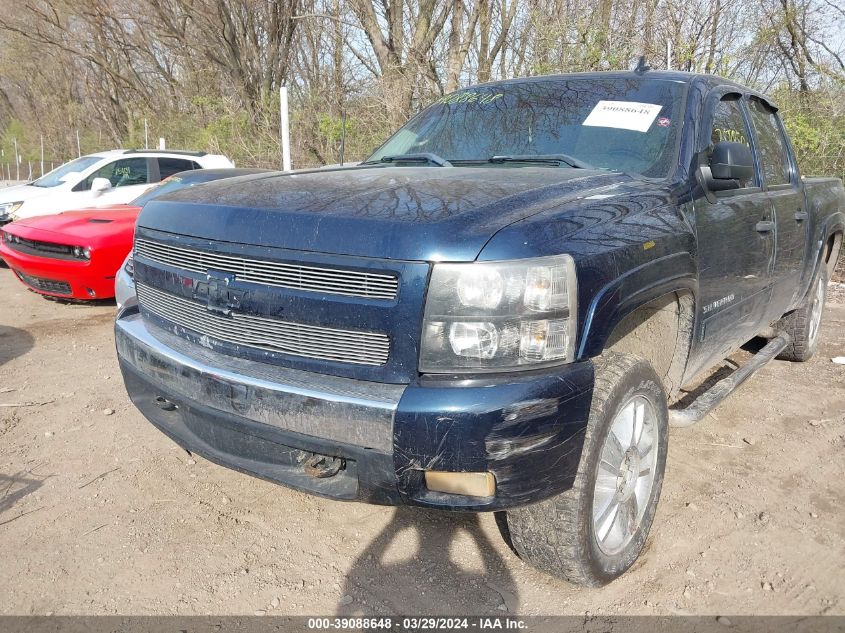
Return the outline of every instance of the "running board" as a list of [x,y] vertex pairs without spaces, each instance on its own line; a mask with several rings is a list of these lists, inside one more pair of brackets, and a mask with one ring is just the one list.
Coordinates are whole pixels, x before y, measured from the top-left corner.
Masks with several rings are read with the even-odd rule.
[[773,338],[745,364],[727,377],[721,380],[699,396],[684,409],[669,409],[669,425],[675,427],[688,427],[700,421],[726,398],[748,378],[754,373],[776,357],[792,341],[787,333],[783,332]]

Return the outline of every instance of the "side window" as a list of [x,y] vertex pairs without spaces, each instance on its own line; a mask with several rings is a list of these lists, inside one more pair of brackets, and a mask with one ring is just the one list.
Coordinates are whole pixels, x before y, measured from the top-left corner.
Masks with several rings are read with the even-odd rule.
[[776,112],[763,102],[752,98],[749,102],[749,110],[757,142],[761,166],[767,185],[773,185],[786,184],[790,182],[791,176],[790,162],[785,139]]
[[158,161],[160,176],[162,180],[178,172],[199,169],[200,167],[196,162],[185,159],[162,157],[157,159]]
[[[724,96],[717,105],[714,113],[710,139],[713,144],[723,141],[742,143],[751,149],[749,131],[742,113],[739,95],[730,94]],[[750,187],[760,186],[756,175],[754,179],[746,185]]]
[[90,190],[92,182],[96,178],[107,178],[111,183],[113,187],[118,187],[143,184],[149,183],[149,177],[146,158],[135,157],[126,159],[117,160],[104,166],[87,177],[85,181],[84,190]]

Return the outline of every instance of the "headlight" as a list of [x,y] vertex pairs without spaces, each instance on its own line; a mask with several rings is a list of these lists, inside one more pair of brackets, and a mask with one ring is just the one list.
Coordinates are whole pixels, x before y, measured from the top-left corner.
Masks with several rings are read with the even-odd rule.
[[133,254],[130,252],[125,261],[124,268],[125,272],[130,276],[128,277],[134,278],[134,263]]
[[440,373],[464,370],[482,371],[528,368],[537,364],[568,362],[574,359],[577,306],[576,279],[574,261],[568,254],[534,259],[458,264],[434,264],[425,309],[419,371]]
[[91,252],[90,248],[88,247],[75,246],[73,249],[73,254],[75,258],[86,260],[90,260]]
[[18,209],[23,205],[23,201],[4,203],[0,204],[0,219],[11,218]]

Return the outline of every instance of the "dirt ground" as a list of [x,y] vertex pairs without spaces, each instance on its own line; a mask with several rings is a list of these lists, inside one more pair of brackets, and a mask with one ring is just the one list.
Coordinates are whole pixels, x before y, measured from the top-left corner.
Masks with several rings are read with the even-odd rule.
[[818,356],[807,364],[770,363],[698,427],[672,430],[666,483],[647,551],[631,572],[603,589],[580,589],[532,570],[511,552],[500,537],[493,515],[446,514],[336,502],[312,497],[230,471],[185,453],[143,419],[125,395],[114,352],[112,330],[113,304],[79,305],[51,302],[25,290],[7,268],[0,268],[0,549],[0,614],[444,614],[845,614],[845,367],[830,360],[845,355],[845,285],[832,287]]

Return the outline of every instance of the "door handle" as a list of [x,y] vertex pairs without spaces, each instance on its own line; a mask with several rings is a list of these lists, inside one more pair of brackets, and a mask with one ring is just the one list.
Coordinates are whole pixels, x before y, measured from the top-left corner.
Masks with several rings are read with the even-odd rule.
[[766,233],[774,231],[775,227],[775,222],[770,220],[765,220],[757,223],[755,226],[756,231],[762,233]]
[[800,209],[794,214],[794,219],[799,222],[801,222],[808,219],[809,215],[808,212]]

